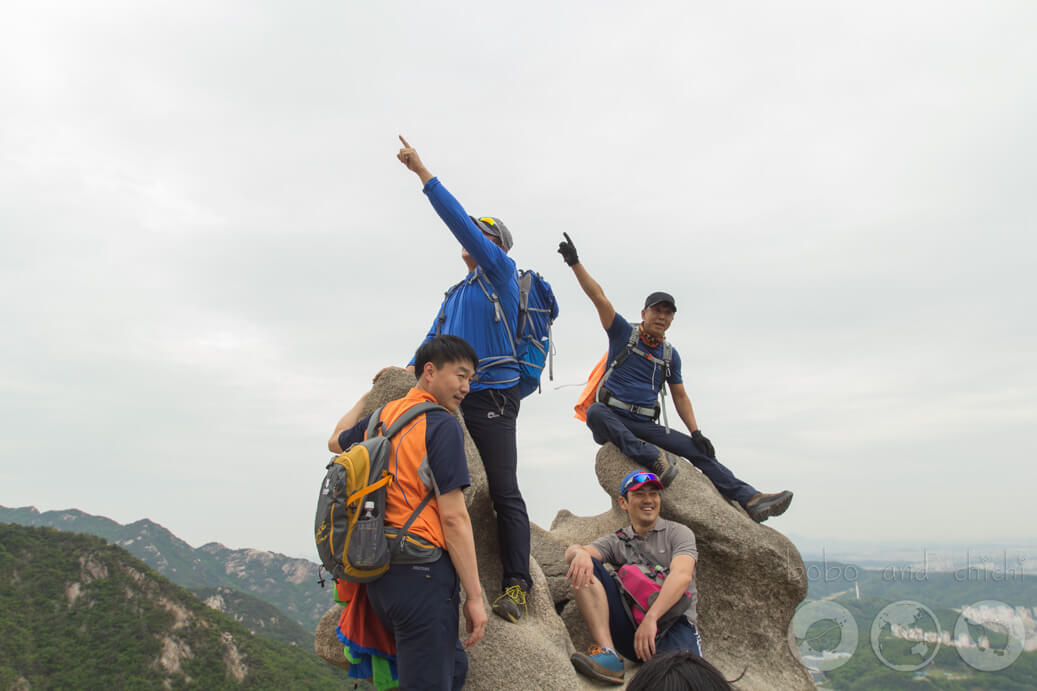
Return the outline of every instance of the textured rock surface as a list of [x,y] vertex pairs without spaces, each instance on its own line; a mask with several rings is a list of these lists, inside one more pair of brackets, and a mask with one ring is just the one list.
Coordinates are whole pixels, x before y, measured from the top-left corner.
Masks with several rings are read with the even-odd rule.
[[[501,589],[501,574],[495,517],[488,491],[486,476],[476,448],[465,430],[465,446],[472,485],[465,492],[467,506],[472,518],[480,576],[489,621],[484,639],[469,651],[469,671],[465,688],[474,691],[499,691],[503,689],[588,689],[599,688],[577,674],[568,660],[573,650],[567,629],[556,611],[544,574],[537,563],[531,559],[532,592],[529,601],[528,618],[518,625],[508,623],[489,612],[492,601]],[[364,409],[365,415],[377,407],[402,396],[413,386],[414,376],[394,368],[385,371],[378,379]],[[316,631],[316,652],[334,664],[344,660],[334,630],[342,607],[336,605],[322,619]],[[337,650],[329,654],[322,642],[336,646]],[[461,636],[465,636],[461,617]]]
[[[751,521],[740,508],[724,500],[705,477],[682,460],[678,477],[664,494],[662,516],[691,526],[697,536],[700,558],[696,572],[700,598],[699,609],[706,656],[731,679],[749,667],[736,688],[760,691],[814,689],[808,675],[792,654],[787,642],[787,629],[796,606],[806,595],[805,571],[797,549],[780,533]],[[534,582],[529,605],[529,618],[517,626],[490,615],[485,638],[471,651],[467,690],[603,688],[576,674],[568,660],[572,652],[591,644],[584,623],[567,591],[564,549],[573,542],[584,544],[626,525],[628,520],[613,498],[624,475],[636,466],[609,443],[597,455],[596,472],[610,508],[597,516],[578,517],[565,510],[559,511],[549,531],[532,524],[531,574]],[[479,455],[466,431],[465,440],[472,485],[465,493],[474,531],[486,611],[499,592],[501,576],[494,515]],[[400,369],[390,369],[381,374],[370,396],[365,413],[406,393],[415,379]],[[340,667],[345,662],[334,631],[341,609],[336,605],[323,617],[316,631],[316,652]],[[636,665],[628,663],[627,680],[636,672]]]
[[[696,575],[699,594],[699,623],[706,657],[731,679],[747,669],[738,689],[814,689],[806,671],[792,654],[788,642],[788,625],[799,602],[806,596],[807,584],[800,555],[792,543],[777,531],[752,521],[740,507],[723,499],[706,477],[682,460],[677,478],[663,494],[662,517],[690,526],[696,535],[699,553]],[[554,565],[559,550],[574,542],[585,544],[628,523],[628,519],[613,500],[611,510],[593,517],[577,517],[565,510],[558,512],[550,532],[539,532],[534,556]],[[624,475],[637,466],[612,445],[607,443],[597,454],[596,470],[599,483],[611,498],[615,496]],[[575,646],[586,645],[587,631],[572,602],[562,612]],[[559,576],[553,568],[548,579],[552,594],[564,592],[564,571]]]
[[319,622],[315,632],[314,648],[316,653],[330,663],[343,669],[349,670],[349,664],[344,655],[342,643],[338,639],[336,633],[336,627],[343,611],[342,606],[335,604],[324,614]]

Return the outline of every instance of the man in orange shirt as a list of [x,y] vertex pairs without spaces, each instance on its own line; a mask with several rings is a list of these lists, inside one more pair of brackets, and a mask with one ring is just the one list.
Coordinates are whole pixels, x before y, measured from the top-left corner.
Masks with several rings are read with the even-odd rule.
[[[374,611],[396,641],[399,688],[461,689],[467,673],[467,656],[457,635],[460,603],[458,583],[465,587],[466,599],[463,609],[469,636],[464,646],[472,647],[483,637],[487,619],[477,567],[473,533],[462,490],[470,484],[461,428],[454,416],[466,394],[478,359],[469,343],[455,336],[441,335],[424,342],[415,355],[416,384],[404,398],[385,404],[379,417],[386,427],[411,407],[425,401],[436,402],[448,410],[433,410],[419,416],[395,436],[388,467],[395,480],[387,486],[385,525],[400,528],[429,492],[436,494],[412,523],[408,532],[436,544],[446,553],[436,561],[428,564],[393,563],[383,577],[367,584],[367,596]],[[370,416],[360,419],[367,393],[338,422],[327,446],[335,454],[364,438]]]

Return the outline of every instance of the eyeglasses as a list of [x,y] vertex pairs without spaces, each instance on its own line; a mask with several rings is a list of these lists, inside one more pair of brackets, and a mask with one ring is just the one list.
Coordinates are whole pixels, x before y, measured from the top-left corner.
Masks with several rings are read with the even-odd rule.
[[656,482],[662,484],[658,477],[654,473],[643,471],[644,472],[639,472],[631,477],[626,481],[621,489],[621,495],[625,495],[630,487],[636,484],[640,484],[648,482]]

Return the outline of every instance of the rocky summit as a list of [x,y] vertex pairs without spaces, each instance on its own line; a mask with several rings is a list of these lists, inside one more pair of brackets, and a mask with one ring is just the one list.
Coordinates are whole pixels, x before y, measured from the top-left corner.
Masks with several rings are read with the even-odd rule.
[[[662,517],[688,525],[695,532],[699,553],[696,576],[699,592],[699,622],[705,654],[730,680],[744,673],[737,688],[760,691],[814,689],[808,673],[793,654],[788,641],[789,625],[797,605],[806,596],[807,584],[801,556],[789,540],[773,529],[754,523],[740,507],[723,499],[709,481],[688,463],[681,461],[679,474],[663,496]],[[576,673],[569,661],[570,654],[590,644],[588,633],[565,584],[564,548],[573,543],[586,544],[600,536],[625,526],[628,519],[613,499],[624,475],[637,466],[609,443],[597,455],[595,467],[605,510],[597,516],[579,517],[560,509],[549,530],[532,525],[531,575],[533,579],[528,618],[514,625],[491,615],[485,638],[471,650],[467,689],[493,691],[504,689],[595,689],[601,687]],[[473,442],[465,431],[466,452],[472,485],[464,492],[473,525],[484,597],[497,594],[501,578],[495,521],[483,467]],[[414,383],[413,376],[396,368],[385,371],[377,380],[363,414],[404,395]],[[316,628],[316,653],[337,666],[347,666],[334,631],[342,608],[337,605],[328,610]],[[638,665],[628,662],[628,681]]]

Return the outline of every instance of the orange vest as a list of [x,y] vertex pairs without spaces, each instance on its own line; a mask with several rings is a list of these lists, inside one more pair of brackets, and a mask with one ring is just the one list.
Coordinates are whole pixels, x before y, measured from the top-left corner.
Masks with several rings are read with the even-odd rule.
[[[388,464],[388,472],[396,477],[387,487],[385,523],[401,528],[417,506],[431,490],[419,478],[419,468],[427,458],[426,439],[426,415],[421,415],[399,432],[392,441],[392,451]],[[409,533],[420,536],[445,549],[446,545],[440,521],[438,502],[434,497],[410,526]],[[383,430],[393,423],[403,412],[415,405],[424,401],[437,402],[431,394],[418,388],[412,388],[403,398],[390,402],[383,407],[380,418],[383,424]]]

